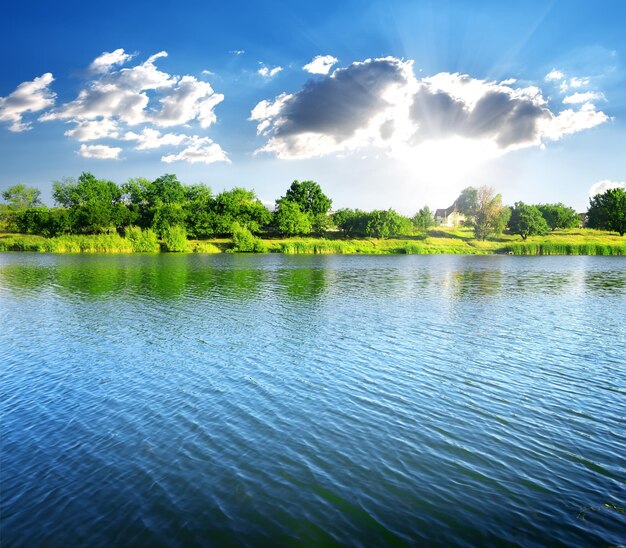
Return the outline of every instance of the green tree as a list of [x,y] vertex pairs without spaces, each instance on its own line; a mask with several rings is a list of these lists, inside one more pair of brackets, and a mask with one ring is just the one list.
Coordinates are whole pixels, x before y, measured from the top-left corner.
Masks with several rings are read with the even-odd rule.
[[332,204],[332,200],[324,194],[319,184],[314,181],[304,181],[300,182],[295,180],[287,191],[284,199],[297,203],[302,212],[309,213],[314,216],[321,215],[326,215]]
[[194,238],[208,237],[214,234],[215,220],[215,215],[214,211],[215,203],[211,190],[208,186],[201,184],[198,184],[185,187],[185,202],[184,206],[185,216],[185,222],[188,234]]
[[98,180],[90,173],[83,172],[76,182],[70,179],[66,179],[61,182],[53,182],[53,196],[56,202],[70,211],[70,227],[73,232],[94,233],[111,232],[118,228],[132,224],[133,216],[122,200],[122,189],[112,181]]
[[573,208],[568,207],[561,203],[555,204],[542,204],[537,206],[543,217],[551,230],[559,229],[574,228],[580,225],[580,219],[578,213]]
[[476,215],[478,208],[478,194],[479,190],[474,187],[465,187],[460,194],[456,201],[455,201],[458,211],[468,217],[473,217]]
[[394,210],[391,209],[387,210],[375,210],[371,212],[366,228],[366,232],[368,236],[379,238],[386,238],[403,233],[407,230],[408,221]]
[[311,233],[312,229],[311,216],[301,210],[298,204],[292,201],[284,199],[277,200],[277,207],[274,220],[276,228],[279,233],[289,236],[302,235],[307,235]]
[[476,190],[476,200],[474,209],[474,213],[470,222],[474,229],[475,237],[484,241],[488,236],[502,233],[506,226],[510,216],[510,209],[502,205],[502,199],[500,194],[496,195],[493,189],[487,186],[482,186]]
[[214,209],[215,217],[215,233],[222,234],[232,234],[235,222],[253,232],[258,233],[263,228],[271,222],[272,216],[271,212],[258,200],[254,191],[237,187],[230,190],[222,192],[216,197]]
[[626,231],[626,190],[620,188],[608,189],[604,194],[599,194],[590,199],[590,206],[587,213],[588,219],[587,225],[591,228],[601,229],[618,232],[622,237]]
[[522,202],[517,202],[511,212],[509,223],[509,227],[512,233],[521,235],[523,240],[532,235],[545,235],[550,229],[546,221],[538,207],[525,204]]
[[435,223],[433,212],[430,210],[428,206],[421,209],[412,217],[411,222],[415,228],[421,231],[425,231],[429,228],[433,226]]
[[9,209],[13,210],[17,210],[29,208],[39,207],[43,204],[40,199],[41,192],[37,188],[29,187],[21,183],[8,188],[2,192],[2,197],[6,202]]
[[370,217],[369,213],[356,209],[343,208],[335,212],[332,216],[332,221],[339,230],[347,237],[362,236],[366,236],[367,234],[366,230]]

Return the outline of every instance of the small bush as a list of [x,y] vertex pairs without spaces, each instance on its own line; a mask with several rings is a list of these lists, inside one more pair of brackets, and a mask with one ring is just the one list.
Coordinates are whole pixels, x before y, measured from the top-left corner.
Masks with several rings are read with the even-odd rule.
[[188,250],[188,244],[186,230],[182,225],[175,225],[173,226],[169,226],[164,230],[163,241],[163,246],[166,252],[184,252]]
[[126,229],[126,237],[130,242],[134,252],[159,252],[159,242],[156,233],[151,229],[142,230],[139,226],[131,226]]
[[267,247],[261,239],[254,236],[247,228],[236,225],[234,225],[232,238],[234,243],[232,250],[236,252],[245,252],[262,253],[267,252]]

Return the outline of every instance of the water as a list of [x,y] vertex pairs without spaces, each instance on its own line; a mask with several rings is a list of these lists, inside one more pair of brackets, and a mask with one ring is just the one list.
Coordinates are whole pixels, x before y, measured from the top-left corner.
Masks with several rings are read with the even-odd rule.
[[3,545],[133,545],[331,544],[382,545],[413,544],[624,545],[626,539],[626,259],[617,257],[321,256],[71,256],[0,254],[1,469],[1,540]]

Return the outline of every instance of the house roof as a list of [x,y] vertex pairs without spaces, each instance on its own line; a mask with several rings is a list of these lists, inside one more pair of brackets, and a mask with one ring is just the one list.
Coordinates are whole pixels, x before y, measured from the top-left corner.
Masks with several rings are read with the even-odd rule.
[[447,208],[443,209],[437,209],[435,215],[437,217],[447,217],[451,214],[457,210],[456,200],[452,205]]

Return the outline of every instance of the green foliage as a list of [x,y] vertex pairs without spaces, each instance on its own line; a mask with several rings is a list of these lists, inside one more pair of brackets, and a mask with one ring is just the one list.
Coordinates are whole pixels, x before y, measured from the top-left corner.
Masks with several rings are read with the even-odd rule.
[[131,226],[126,228],[125,233],[126,237],[131,243],[132,248],[134,252],[158,252],[160,247],[157,235],[152,229],[143,229],[137,226]]
[[573,208],[568,207],[561,203],[555,204],[542,204],[537,206],[547,224],[551,230],[574,228],[580,225],[580,219],[578,213]]
[[244,227],[235,224],[232,237],[234,246],[233,246],[232,250],[236,252],[245,252],[262,253],[267,252],[267,247],[261,239],[255,236],[245,227]]
[[275,213],[275,226],[279,233],[289,236],[310,234],[312,230],[311,216],[309,214],[302,212],[298,204],[292,201],[282,199],[277,201],[277,209]]
[[172,252],[184,252],[188,250],[188,246],[187,235],[185,227],[180,225],[175,225],[173,226],[169,226],[164,230],[163,237],[163,244],[165,251]]
[[92,234],[114,232],[116,228],[131,224],[133,218],[132,214],[122,202],[122,189],[112,181],[99,180],[89,173],[82,173],[77,182],[67,179],[62,182],[53,182],[53,197],[58,204],[68,209],[70,213],[70,229],[74,232],[80,232]]
[[345,208],[337,211],[332,215],[332,221],[342,232],[346,237],[362,236],[366,236],[366,230],[370,217],[369,213],[359,210]]
[[392,209],[387,210],[375,210],[370,213],[365,231],[368,236],[379,238],[388,238],[391,236],[406,233],[408,229],[409,221]]
[[230,190],[222,192],[216,197],[214,213],[214,234],[229,234],[233,232],[235,223],[246,228],[252,232],[258,233],[260,230],[271,222],[272,216],[271,212],[258,200],[254,191],[237,187]]
[[313,181],[304,181],[300,182],[295,180],[287,191],[285,197],[281,199],[293,202],[297,204],[302,212],[311,214],[314,216],[326,215],[332,204],[332,200],[323,193],[319,184]]
[[202,184],[198,184],[185,187],[185,202],[183,207],[186,227],[189,236],[196,238],[208,237],[214,233],[214,211],[215,201],[212,195],[211,189],[207,186]]
[[433,212],[426,206],[419,210],[411,219],[412,224],[417,230],[421,231],[425,231],[431,227],[434,226],[435,222]]
[[606,191],[605,193],[594,196],[590,201],[590,206],[587,214],[588,218],[587,224],[590,228],[603,229],[618,232],[622,237],[626,231],[626,190],[619,188],[614,188]]
[[[502,205],[502,199],[500,194],[495,195],[493,189],[487,186],[483,186],[476,190],[476,201],[473,207],[473,216],[470,223],[474,230],[475,238],[485,241],[488,236],[501,234],[506,226],[511,214],[510,209]],[[472,209],[467,209],[464,211],[469,211]]]
[[463,190],[455,202],[459,212],[463,213],[467,217],[472,217],[476,215],[478,208],[478,189],[472,187],[468,187]]
[[2,197],[7,203],[8,208],[12,210],[18,210],[38,207],[42,205],[40,198],[41,192],[37,189],[20,183],[9,188],[2,192]]
[[521,235],[524,240],[529,236],[546,234],[550,229],[546,221],[538,207],[524,204],[523,202],[517,202],[511,212],[509,227],[512,233]]

